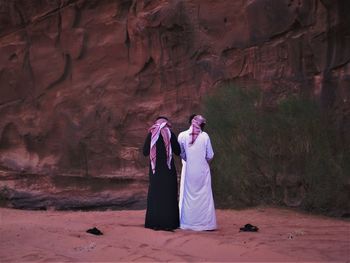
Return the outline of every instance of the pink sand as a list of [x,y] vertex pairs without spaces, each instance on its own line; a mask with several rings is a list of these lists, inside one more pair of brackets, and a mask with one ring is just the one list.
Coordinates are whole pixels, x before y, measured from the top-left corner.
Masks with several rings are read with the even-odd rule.
[[[1,208],[0,213],[0,262],[23,262],[27,261],[42,262],[71,262],[162,261],[181,262],[185,261],[236,262],[346,262],[350,260],[349,254],[350,246],[350,222],[343,220],[305,214],[286,209],[266,208],[257,208],[245,210],[217,210],[217,215],[219,230],[211,232],[198,232],[178,230],[174,232],[152,231],[143,227],[145,211],[70,212],[50,211],[25,211]],[[247,223],[257,225],[261,230],[257,233],[238,232],[239,227]],[[95,236],[84,232],[89,228],[95,226],[104,232],[104,236]]]

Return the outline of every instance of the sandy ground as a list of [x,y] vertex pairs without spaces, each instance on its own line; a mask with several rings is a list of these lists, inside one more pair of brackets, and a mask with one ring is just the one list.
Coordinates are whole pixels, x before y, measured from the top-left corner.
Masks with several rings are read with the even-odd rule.
[[[219,227],[217,231],[198,232],[178,230],[174,232],[154,231],[143,228],[144,217],[145,211],[68,212],[52,211],[25,211],[0,208],[0,262],[23,262],[27,261],[42,262],[87,262],[174,261],[181,262],[185,261],[236,262],[350,262],[350,222],[326,217],[310,215],[285,209],[267,208],[257,208],[239,211],[233,210],[217,210],[217,216]],[[261,230],[257,233],[239,232],[239,227],[247,223],[257,225]],[[104,232],[104,236],[96,236],[86,233],[87,228],[96,227]]]

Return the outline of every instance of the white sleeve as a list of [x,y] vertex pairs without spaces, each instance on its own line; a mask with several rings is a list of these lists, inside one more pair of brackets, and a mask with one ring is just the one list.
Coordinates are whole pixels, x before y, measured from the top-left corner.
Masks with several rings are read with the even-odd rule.
[[185,161],[186,161],[186,156],[185,145],[184,138],[183,134],[184,136],[183,132],[181,132],[178,137],[178,141],[181,149],[180,157]]
[[206,151],[206,160],[209,161],[213,159],[214,155],[213,149],[211,143],[209,135],[207,138]]

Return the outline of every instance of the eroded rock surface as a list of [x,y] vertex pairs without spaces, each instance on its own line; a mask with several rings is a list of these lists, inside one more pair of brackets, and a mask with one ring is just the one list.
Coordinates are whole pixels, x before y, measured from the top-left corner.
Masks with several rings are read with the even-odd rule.
[[218,1],[200,0],[44,0],[36,1],[14,0],[0,0],[0,165],[8,170],[54,177],[63,175],[102,177],[125,177],[144,178],[147,173],[147,162],[139,151],[149,126],[158,114],[170,116],[176,131],[186,127],[187,116],[191,113],[200,111],[202,96],[212,91],[221,83],[227,81],[257,85],[266,91],[268,99],[272,101],[291,93],[305,93],[317,96],[325,107],[335,105],[340,113],[345,132],[349,131],[350,37],[350,5],[348,0],[326,1],[322,0],[222,0]]

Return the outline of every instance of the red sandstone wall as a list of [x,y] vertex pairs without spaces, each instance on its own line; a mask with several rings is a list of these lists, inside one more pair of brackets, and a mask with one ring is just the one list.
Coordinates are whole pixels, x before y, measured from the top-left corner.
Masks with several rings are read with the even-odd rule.
[[33,1],[18,0],[0,0],[0,164],[2,168],[29,173],[54,175],[61,174],[72,174],[88,176],[143,176],[147,162],[139,153],[147,129],[157,115],[164,114],[171,118],[177,131],[186,126],[187,116],[193,112],[198,112],[202,97],[224,81],[236,81],[242,83],[253,83],[266,91],[272,101],[291,93],[306,93],[318,97],[324,106],[336,106],[343,116],[349,116],[350,52],[350,3],[345,0],[163,0],[40,0]]

